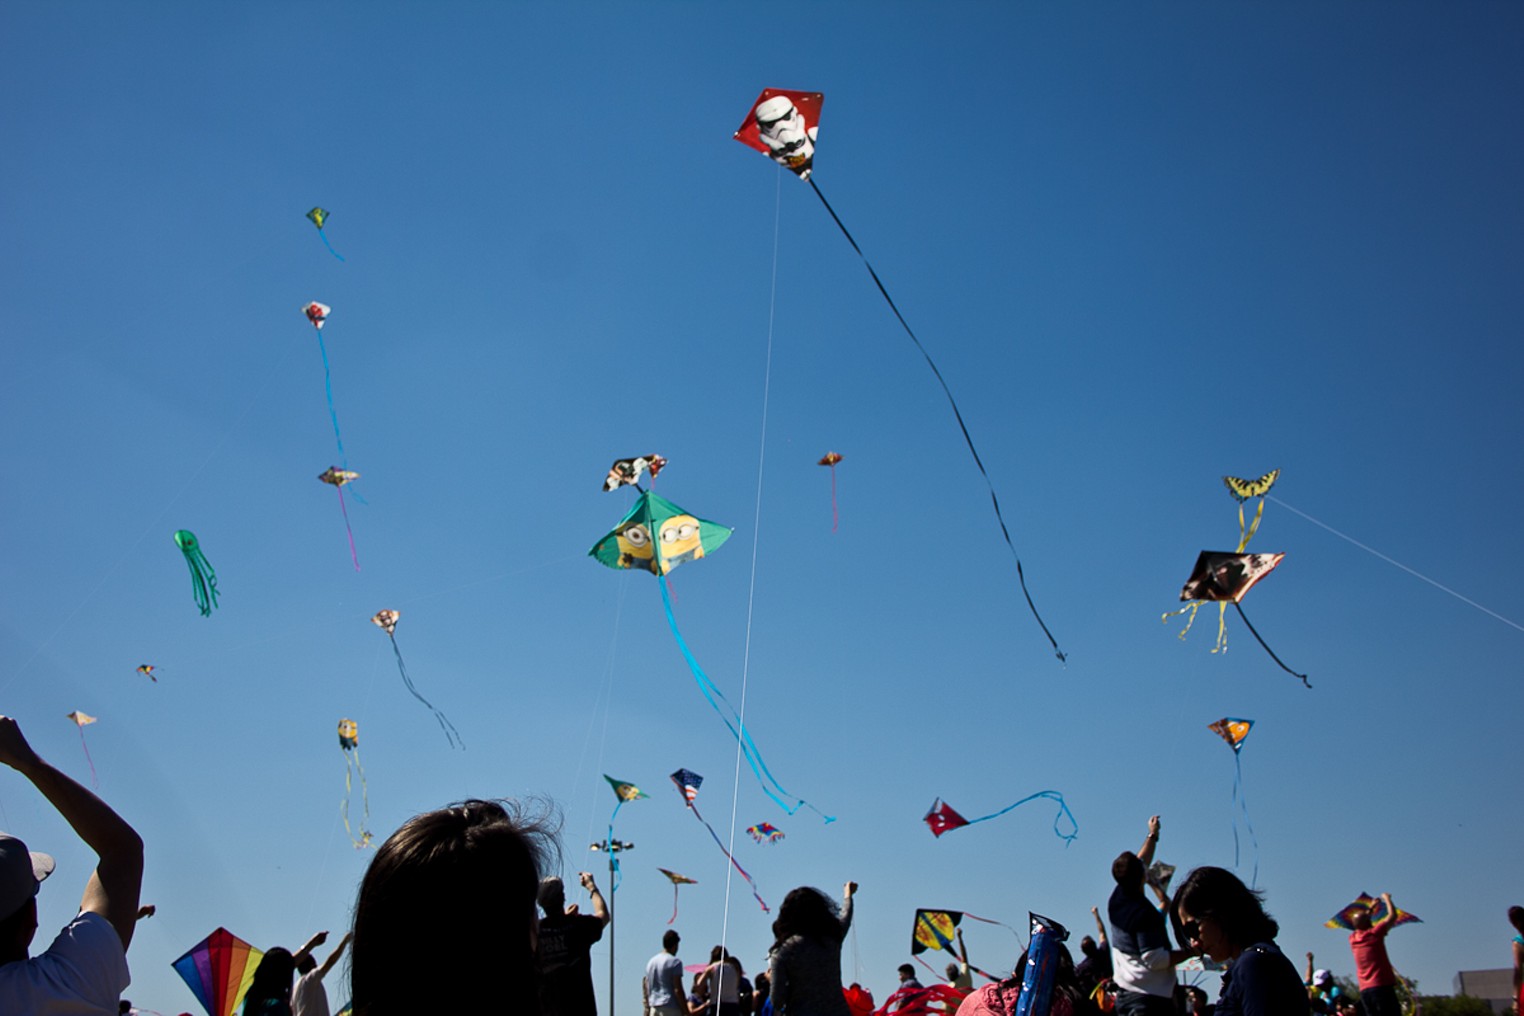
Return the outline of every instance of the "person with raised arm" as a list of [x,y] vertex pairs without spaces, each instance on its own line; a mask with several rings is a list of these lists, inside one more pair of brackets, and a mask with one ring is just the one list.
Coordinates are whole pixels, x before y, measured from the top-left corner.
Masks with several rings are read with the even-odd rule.
[[133,828],[94,794],[43,760],[26,741],[15,719],[0,715],[0,760],[30,781],[96,856],[98,861],[84,888],[77,915],[39,956],[28,956],[38,925],[36,898],[42,881],[52,873],[56,864],[50,855],[32,852],[20,838],[0,832],[0,1013],[42,1013],[87,1016],[117,1016],[121,995],[130,982],[126,954],[138,917],[144,861],[143,841]]

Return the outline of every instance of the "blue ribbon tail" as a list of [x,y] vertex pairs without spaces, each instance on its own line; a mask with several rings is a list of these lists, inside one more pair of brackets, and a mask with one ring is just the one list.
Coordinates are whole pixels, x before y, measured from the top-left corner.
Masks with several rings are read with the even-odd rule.
[[658,574],[665,615],[673,635],[703,695],[734,736],[755,776],[765,793],[789,814],[793,815],[802,807],[815,811],[828,823],[836,821],[834,816],[826,815],[808,802],[787,792],[771,773],[743,722],[718,687],[709,679],[684,640],[674,616],[665,576]]
[[319,228],[318,232],[325,246],[333,256],[342,262],[346,261],[332,246],[328,240],[323,230]]

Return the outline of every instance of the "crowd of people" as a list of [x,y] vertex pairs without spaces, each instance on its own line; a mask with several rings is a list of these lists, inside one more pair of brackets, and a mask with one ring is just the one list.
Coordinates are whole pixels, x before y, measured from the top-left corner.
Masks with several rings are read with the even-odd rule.
[[[923,1013],[957,1013],[963,1016],[1204,1016],[1399,1016],[1398,978],[1384,946],[1398,909],[1386,894],[1378,911],[1356,909],[1350,940],[1359,994],[1345,993],[1309,953],[1300,972],[1275,944],[1279,928],[1258,893],[1225,868],[1198,867],[1169,896],[1148,899],[1146,873],[1161,833],[1156,815],[1139,850],[1122,852],[1110,866],[1115,885],[1105,919],[1092,907],[1098,938],[1083,936],[1077,965],[1061,936],[1035,936],[1009,976],[975,988],[962,938],[945,984],[923,985],[910,964],[899,967],[899,985],[879,1007],[862,984],[842,985],[841,948],[852,922],[857,884],[846,882],[840,903],[818,889],[802,886],[789,892],[777,911],[766,971],[749,980],[740,961],[718,944],[686,992],[679,934],[669,929],[642,976],[643,1016],[918,1016]],[[321,931],[295,952],[277,946],[266,951],[243,1002],[242,1016],[331,1016],[324,980],[348,946],[348,986],[353,1016],[416,1016],[420,1013],[509,1012],[537,1016],[597,1016],[590,952],[611,918],[593,875],[579,873],[593,913],[583,914],[555,875],[556,843],[547,823],[510,802],[470,800],[409,819],[379,847],[360,885],[351,929],[319,965],[313,953],[328,937]],[[0,716],[0,761],[28,779],[97,857],[75,916],[43,952],[30,955],[38,927],[36,897],[55,862],[14,836],[0,833],[0,1015],[112,1016],[129,1010],[127,953],[136,923],[153,909],[140,905],[145,846],[133,828],[94,794],[37,756],[12,718]],[[1200,988],[1178,983],[1177,966],[1201,956],[1222,968],[1222,991],[1213,1003]],[[1512,906],[1514,991],[1524,994],[1524,908]]]

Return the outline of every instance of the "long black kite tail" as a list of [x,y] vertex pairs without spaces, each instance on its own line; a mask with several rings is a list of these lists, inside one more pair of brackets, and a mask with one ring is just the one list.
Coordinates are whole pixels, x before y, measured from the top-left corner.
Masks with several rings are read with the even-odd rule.
[[1021,589],[1031,612],[1062,663],[1067,658],[1038,612],[1025,582],[1023,568],[1002,513],[994,486],[984,465],[950,389],[937,366],[897,306],[866,256],[821,191],[812,175],[807,181],[849,243],[862,260],[876,286],[906,333],[920,352],[938,381],[951,407],[970,453],[988,488],[993,508],[1003,536],[1015,560]]
[[1301,680],[1305,687],[1311,688],[1310,682],[1306,674],[1296,672],[1287,666],[1274,652],[1262,638],[1242,610],[1241,606],[1235,601],[1234,606],[1247,628],[1278,666],[1289,674]]

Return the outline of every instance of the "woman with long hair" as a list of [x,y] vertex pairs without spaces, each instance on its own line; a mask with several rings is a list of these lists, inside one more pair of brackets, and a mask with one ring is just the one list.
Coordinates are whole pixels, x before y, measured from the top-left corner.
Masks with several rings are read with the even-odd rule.
[[1311,1010],[1302,977],[1274,941],[1280,926],[1263,908],[1262,893],[1247,887],[1232,872],[1214,866],[1194,869],[1179,886],[1169,907],[1176,940],[1216,961],[1228,964],[1216,1009],[1217,1016],[1308,1016]]
[[354,1016],[415,1016],[419,1013],[511,1013],[538,1016],[540,1009],[536,946],[538,885],[555,852],[554,836],[543,818],[528,818],[511,802],[471,800],[411,818],[381,845],[363,878],[356,902],[350,968]]
[[290,1000],[295,968],[295,960],[292,953],[284,947],[274,947],[265,952],[256,970],[245,995],[242,1010],[243,1016],[291,1016],[292,1012]]
[[811,887],[799,887],[789,892],[780,906],[773,927],[775,941],[770,951],[769,976],[773,1011],[780,1016],[850,1016],[840,977],[841,947],[851,922],[853,897],[858,885],[850,881],[845,884],[843,902],[839,910],[834,902],[819,890]]

